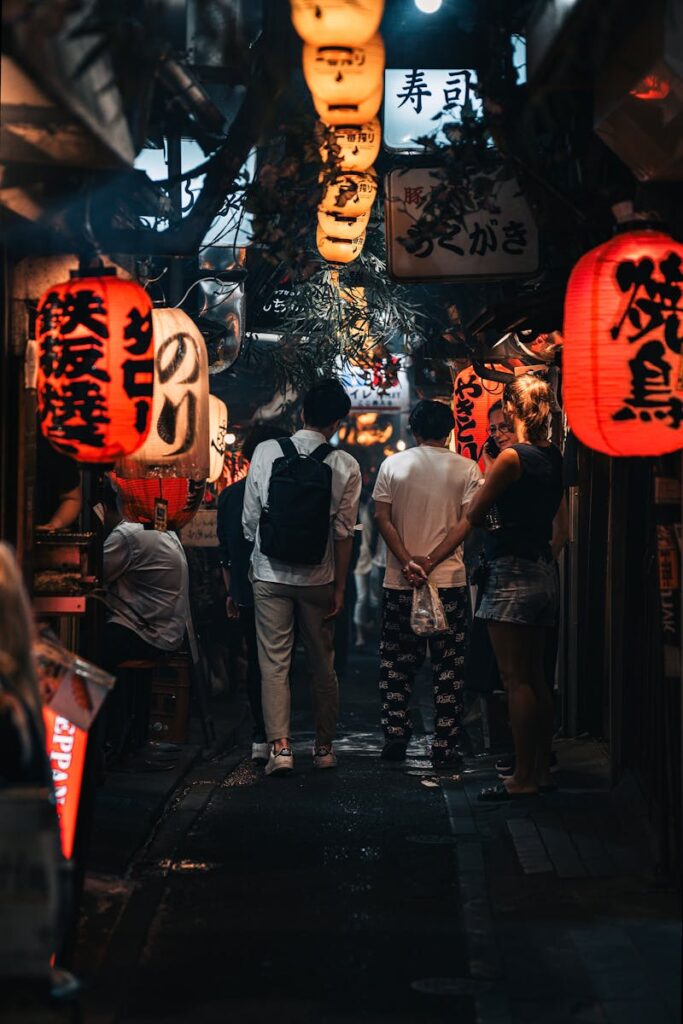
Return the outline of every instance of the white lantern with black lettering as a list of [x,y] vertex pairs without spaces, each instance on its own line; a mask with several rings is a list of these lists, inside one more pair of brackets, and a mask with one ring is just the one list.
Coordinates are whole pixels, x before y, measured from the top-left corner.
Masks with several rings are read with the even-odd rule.
[[209,395],[210,451],[210,462],[208,482],[212,483],[220,479],[224,466],[224,459],[228,421],[228,410],[226,404],[215,395]]
[[210,460],[208,359],[202,334],[189,316],[180,309],[159,308],[152,311],[154,338],[154,388],[151,429],[144,445],[131,456],[119,461],[116,469],[117,475],[126,478],[163,477],[180,477],[193,480],[207,480]]

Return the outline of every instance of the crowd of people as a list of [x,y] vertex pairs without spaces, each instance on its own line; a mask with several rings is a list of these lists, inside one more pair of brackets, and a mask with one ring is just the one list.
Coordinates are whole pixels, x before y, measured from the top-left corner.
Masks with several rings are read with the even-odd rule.
[[[315,720],[314,767],[331,769],[337,765],[334,741],[339,708],[339,690],[334,664],[334,626],[344,604],[356,529],[362,535],[353,571],[356,595],[353,619],[357,646],[367,644],[367,625],[378,602],[376,579],[382,582],[379,653],[379,716],[384,734],[383,760],[403,761],[411,738],[410,702],[415,678],[429,647],[434,687],[434,731],[431,756],[435,768],[459,766],[465,667],[472,612],[486,623],[502,685],[507,692],[515,755],[500,762],[501,784],[483,791],[480,799],[494,801],[520,799],[552,785],[549,772],[554,718],[552,696],[559,598],[557,558],[567,536],[561,453],[548,439],[551,392],[546,382],[527,374],[506,386],[503,400],[490,410],[489,439],[482,454],[485,469],[449,449],[452,413],[442,402],[420,401],[411,412],[410,425],[416,446],[384,460],[370,495],[364,492],[360,469],[353,456],[328,444],[351,409],[349,400],[338,381],[322,381],[309,392],[303,403],[303,428],[290,437],[266,427],[248,437],[245,448],[250,467],[247,479],[225,490],[219,502],[219,529],[229,617],[242,620],[248,659],[248,689],[254,724],[252,757],[264,763],[267,776],[291,772],[294,766],[290,720],[290,676],[296,637],[301,641],[311,674]],[[411,627],[413,591],[428,585],[436,589],[445,617],[445,628],[426,639]],[[479,553],[477,569],[468,577],[464,554],[465,541]]]
[[[219,494],[217,517],[225,613],[246,661],[246,689],[253,721],[252,760],[263,763],[268,776],[292,772],[291,673],[295,644],[303,646],[311,679],[315,722],[313,765],[323,770],[336,767],[335,737],[339,710],[339,689],[335,665],[335,626],[343,610],[350,579],[355,593],[352,621],[356,645],[367,649],[372,621],[379,625],[378,717],[385,737],[380,757],[391,762],[404,760],[411,740],[411,699],[417,673],[429,652],[433,676],[434,722],[431,757],[435,768],[460,766],[469,640],[483,629],[501,686],[506,691],[515,755],[498,763],[502,782],[480,794],[487,801],[514,800],[549,787],[554,725],[553,693],[559,604],[557,559],[568,534],[560,452],[548,439],[551,393],[547,382],[527,373],[506,385],[502,400],[490,409],[488,438],[479,464],[449,449],[453,413],[443,402],[420,400],[408,420],[415,445],[383,460],[372,486],[350,453],[329,443],[350,411],[350,400],[337,380],[321,380],[303,399],[303,427],[292,435],[274,425],[259,424],[246,436],[242,452],[249,474]],[[100,664],[119,679],[106,714],[106,747],[110,754],[133,756],[148,745],[149,687],[133,669],[183,649],[191,629],[187,558],[175,532],[151,530],[123,518],[114,484],[105,479],[100,510],[104,529],[104,572],[108,609]],[[425,586],[437,596],[444,623],[428,637],[416,632],[412,619],[414,594]],[[75,479],[58,488],[60,516],[79,500]]]

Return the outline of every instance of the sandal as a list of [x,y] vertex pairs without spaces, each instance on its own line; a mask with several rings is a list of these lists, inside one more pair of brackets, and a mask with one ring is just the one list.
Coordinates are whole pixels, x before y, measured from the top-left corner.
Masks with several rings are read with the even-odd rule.
[[536,797],[540,794],[538,790],[531,792],[517,793],[508,791],[507,787],[503,783],[483,789],[479,794],[477,799],[481,802],[503,803],[508,802]]

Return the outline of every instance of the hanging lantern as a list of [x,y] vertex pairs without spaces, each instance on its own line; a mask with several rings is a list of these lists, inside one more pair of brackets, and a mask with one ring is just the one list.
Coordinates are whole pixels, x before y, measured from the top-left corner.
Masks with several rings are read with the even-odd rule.
[[383,83],[380,83],[377,89],[364,99],[358,102],[350,102],[344,103],[337,101],[330,102],[320,99],[314,93],[312,97],[316,111],[320,119],[328,126],[360,126],[375,119],[381,105],[383,93]]
[[362,46],[377,32],[382,17],[384,4],[383,0],[290,0],[292,22],[296,31],[306,43],[316,46]]
[[583,256],[570,275],[565,301],[563,368],[563,396],[569,422],[576,436],[591,449],[615,456],[652,456],[674,451],[683,446],[683,380],[681,314],[683,275],[683,246],[662,232],[641,229],[620,234]]
[[331,184],[325,188],[318,208],[320,213],[339,214],[347,218],[360,216],[370,212],[377,194],[377,179],[373,172],[356,173],[350,172],[341,175]]
[[336,213],[328,213],[318,210],[318,223],[323,232],[331,237],[347,239],[356,238],[365,232],[369,221],[370,213],[361,214],[357,217],[346,217]]
[[181,478],[162,478],[126,479],[112,474],[113,483],[119,495],[122,513],[125,519],[162,530],[180,530],[191,521],[201,504],[205,489],[205,482]]
[[503,383],[485,380],[478,376],[472,366],[468,366],[455,377],[453,408],[455,424],[455,436],[458,453],[475,461],[480,458],[483,446],[488,436],[488,416],[490,408],[501,400],[504,387]]
[[357,103],[365,99],[382,87],[385,63],[385,51],[381,35],[377,34],[362,46],[346,46],[334,45],[322,46],[304,45],[302,58],[304,77],[311,94],[321,100],[330,103]]
[[228,424],[228,410],[226,404],[214,395],[209,395],[209,404],[210,446],[210,463],[208,481],[213,483],[219,479],[223,470],[227,428]]
[[38,361],[38,416],[42,432],[56,449],[82,462],[107,463],[137,450],[145,440],[150,429],[153,386],[153,348],[150,298],[141,286],[106,273],[87,277],[77,277],[49,288],[39,301],[37,319]]
[[379,154],[381,141],[381,129],[379,120],[376,118],[366,124],[358,125],[339,126],[335,128],[326,129],[332,133],[334,146],[338,148],[338,152],[332,151],[329,145],[325,143],[320,147],[320,155],[323,162],[333,162],[339,169],[347,171],[365,171],[371,168]]
[[346,264],[356,259],[362,251],[365,241],[365,233],[354,239],[345,239],[328,237],[318,225],[316,238],[317,246],[322,257],[330,262]]
[[154,334],[154,397],[149,438],[134,455],[119,462],[116,472],[121,476],[129,478],[173,476],[205,481],[209,472],[209,406],[208,361],[205,344],[199,329],[187,314],[180,309],[160,308],[152,311]]

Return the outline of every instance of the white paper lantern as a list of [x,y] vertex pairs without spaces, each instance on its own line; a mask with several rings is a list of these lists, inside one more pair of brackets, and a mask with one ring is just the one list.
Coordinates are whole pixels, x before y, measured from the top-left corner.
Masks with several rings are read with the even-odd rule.
[[331,237],[344,239],[357,238],[366,231],[370,216],[369,211],[356,217],[347,217],[340,214],[326,212],[318,210],[318,224],[325,234]]
[[374,92],[360,102],[353,102],[343,103],[338,101],[328,102],[313,95],[314,106],[319,117],[324,123],[330,126],[354,126],[361,125],[373,120],[377,115],[382,102],[383,90],[383,81]]
[[384,5],[383,0],[290,0],[292,24],[299,35],[307,43],[317,46],[335,45],[340,46],[359,46],[367,42],[377,31],[382,17]]
[[334,263],[346,264],[355,260],[360,254],[364,246],[366,235],[362,233],[359,238],[346,239],[334,238],[326,235],[318,225],[316,237],[317,246],[321,256],[328,261]]
[[209,397],[208,362],[204,340],[199,329],[187,314],[180,309],[159,308],[152,311],[154,338],[154,387],[151,428],[145,444],[132,455],[119,461],[116,470],[117,475],[126,478],[163,477],[180,477],[193,480],[206,480],[209,472]]
[[226,438],[228,422],[228,410],[226,404],[216,396],[210,394],[209,402],[210,448],[210,463],[208,481],[215,482],[220,478],[224,465],[224,456],[226,445]]
[[379,154],[381,142],[381,128],[379,120],[376,118],[366,124],[341,126],[331,129],[334,136],[334,142],[339,149],[339,153],[331,153],[329,147],[324,143],[320,148],[320,155],[324,163],[332,159],[341,170],[352,171],[367,171],[373,165]]
[[382,37],[378,34],[362,46],[313,46],[307,43],[303,49],[302,61],[305,81],[313,96],[329,103],[357,103],[367,98],[382,87],[385,63],[385,52]]

